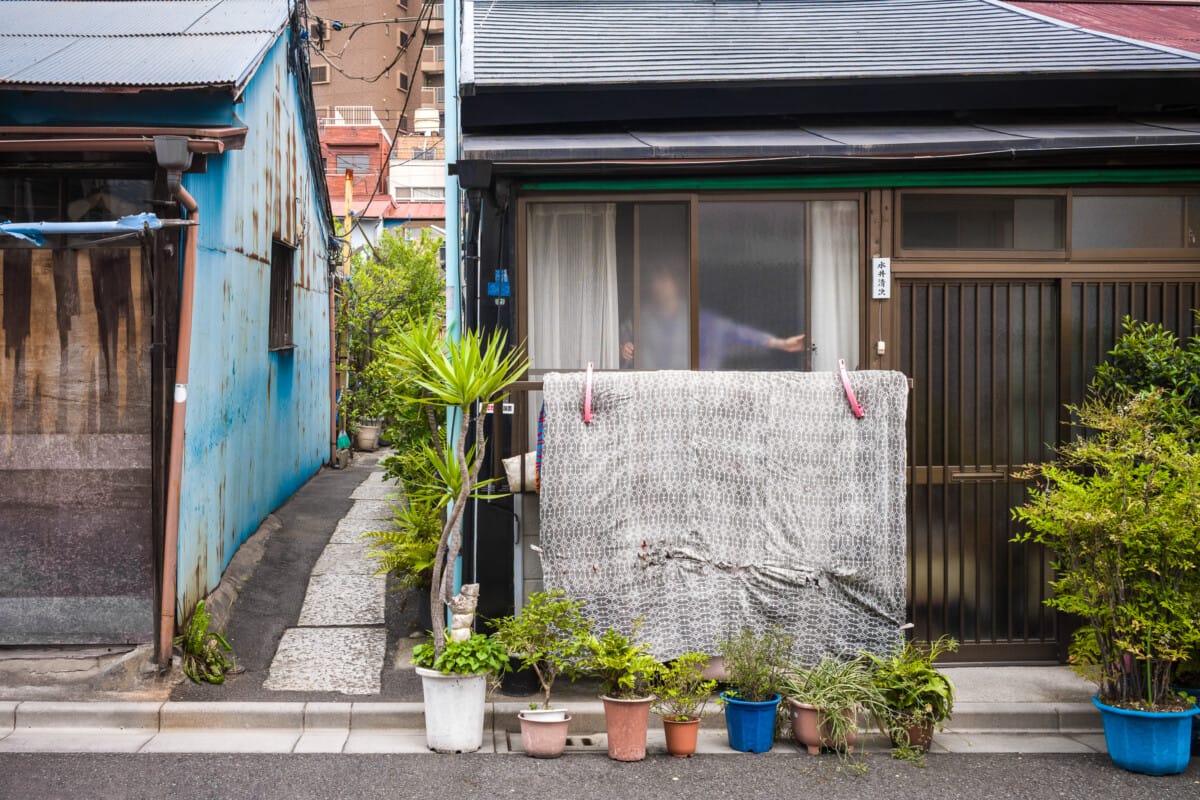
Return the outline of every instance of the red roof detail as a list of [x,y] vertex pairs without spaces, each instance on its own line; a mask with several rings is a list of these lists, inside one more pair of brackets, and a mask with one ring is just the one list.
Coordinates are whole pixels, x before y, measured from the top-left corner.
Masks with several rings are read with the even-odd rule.
[[1166,3],[1162,4],[1107,2],[1036,2],[1014,0],[1011,5],[1095,31],[1112,34],[1194,53],[1200,53],[1200,4]]

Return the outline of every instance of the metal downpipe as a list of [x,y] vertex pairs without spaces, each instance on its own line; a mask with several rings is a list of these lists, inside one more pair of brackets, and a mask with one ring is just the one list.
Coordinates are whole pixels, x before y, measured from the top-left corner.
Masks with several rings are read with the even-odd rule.
[[188,233],[182,273],[177,342],[174,399],[171,421],[163,551],[163,569],[158,644],[158,663],[165,668],[171,663],[175,627],[179,529],[184,438],[192,327],[194,288],[200,220],[197,202],[182,185],[173,181],[173,195],[186,210],[194,226]]

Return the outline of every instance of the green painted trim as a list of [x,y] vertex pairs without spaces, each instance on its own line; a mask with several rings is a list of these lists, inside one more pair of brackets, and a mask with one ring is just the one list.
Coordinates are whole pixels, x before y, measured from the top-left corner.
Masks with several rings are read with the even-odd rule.
[[545,180],[521,184],[522,191],[609,191],[818,189],[918,187],[960,187],[1037,186],[1115,183],[1120,184],[1143,184],[1200,182],[1200,169],[1093,169],[869,173],[800,175],[690,177],[643,179]]

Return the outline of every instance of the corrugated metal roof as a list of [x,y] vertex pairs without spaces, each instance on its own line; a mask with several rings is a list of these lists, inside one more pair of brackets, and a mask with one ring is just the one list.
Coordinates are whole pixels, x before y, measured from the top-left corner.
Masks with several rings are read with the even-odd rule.
[[480,87],[691,82],[796,81],[827,79],[1198,70],[1200,59],[1042,19],[994,0],[763,0],[514,0],[466,0],[462,82]]
[[1185,147],[1200,150],[1200,117],[1150,117],[1143,119],[1112,119],[1045,121],[998,120],[935,125],[842,125],[815,123],[786,128],[751,130],[635,130],[617,133],[506,135],[468,134],[463,137],[462,157],[510,164],[583,161],[640,162],[704,159],[818,159],[865,160],[915,156],[965,158],[1008,154],[1082,150],[1128,150],[1149,147]]
[[1086,28],[1200,54],[1200,3],[1192,4],[1152,5],[1144,3],[1089,3],[1012,1],[1011,5]]
[[56,2],[45,0],[1,0],[0,5],[0,84],[71,86],[240,86],[246,81],[288,20],[289,0],[176,0],[172,2]]

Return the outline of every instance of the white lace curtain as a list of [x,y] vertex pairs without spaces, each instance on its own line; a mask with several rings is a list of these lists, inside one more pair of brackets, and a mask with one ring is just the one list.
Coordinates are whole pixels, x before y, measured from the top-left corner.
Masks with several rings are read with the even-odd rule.
[[599,370],[619,368],[619,323],[615,225],[616,209],[613,203],[539,203],[530,205],[528,218],[529,334],[528,348],[532,366],[536,369],[582,369],[591,360]]
[[859,262],[859,209],[856,200],[839,201],[812,201],[810,210],[811,264],[810,307],[812,311],[810,343],[816,345],[811,367],[815,371],[837,371],[839,358],[845,358],[848,369],[858,368],[859,340],[860,267]]

